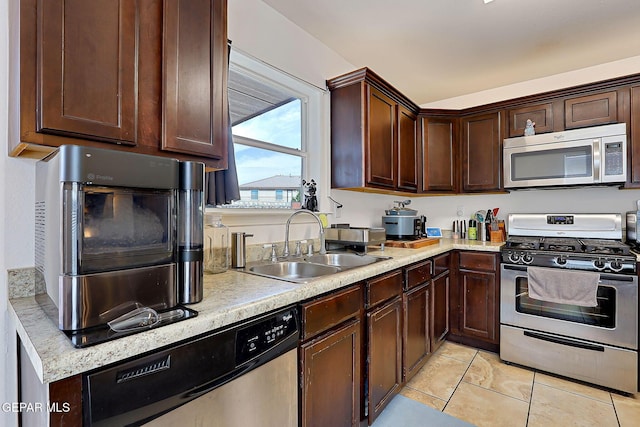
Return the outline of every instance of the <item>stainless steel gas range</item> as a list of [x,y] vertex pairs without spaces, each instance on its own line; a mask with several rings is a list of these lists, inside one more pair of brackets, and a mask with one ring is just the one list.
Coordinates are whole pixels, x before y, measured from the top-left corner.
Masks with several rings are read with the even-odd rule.
[[638,391],[638,281],[636,269],[636,256],[622,240],[622,219],[620,214],[510,214],[508,220],[509,238],[501,250],[500,356],[503,360],[618,390],[631,393]]

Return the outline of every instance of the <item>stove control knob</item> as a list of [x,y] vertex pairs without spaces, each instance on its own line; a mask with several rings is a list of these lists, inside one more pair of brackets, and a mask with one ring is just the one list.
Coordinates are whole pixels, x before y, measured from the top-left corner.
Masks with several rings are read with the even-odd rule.
[[559,256],[556,260],[557,265],[563,266],[567,264],[567,259],[561,256]]
[[618,271],[622,270],[622,264],[620,260],[614,260],[610,262],[610,268],[614,271]]
[[597,270],[601,270],[605,268],[605,263],[603,259],[599,258],[593,261],[593,265]]
[[521,258],[519,254],[514,252],[509,252],[508,257],[509,261],[513,263],[519,263]]
[[524,253],[522,257],[522,262],[525,264],[531,264],[533,260],[533,257],[528,253]]

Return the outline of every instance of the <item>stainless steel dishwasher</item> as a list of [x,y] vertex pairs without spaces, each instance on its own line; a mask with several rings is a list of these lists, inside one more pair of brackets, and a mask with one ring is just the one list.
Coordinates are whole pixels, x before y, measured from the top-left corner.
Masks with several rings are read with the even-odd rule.
[[227,427],[246,426],[281,427],[298,425],[297,348],[299,337],[298,315],[295,307],[290,307],[185,342],[84,376],[83,381],[84,424],[92,426],[210,426]]

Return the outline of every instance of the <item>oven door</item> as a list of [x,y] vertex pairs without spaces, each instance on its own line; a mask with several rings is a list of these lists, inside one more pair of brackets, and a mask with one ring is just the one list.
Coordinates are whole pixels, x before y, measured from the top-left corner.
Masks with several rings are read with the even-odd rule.
[[634,350],[638,350],[638,276],[601,273],[597,296],[598,307],[587,307],[554,303],[532,299],[528,294],[527,266],[502,264],[501,269],[501,324],[550,333]]

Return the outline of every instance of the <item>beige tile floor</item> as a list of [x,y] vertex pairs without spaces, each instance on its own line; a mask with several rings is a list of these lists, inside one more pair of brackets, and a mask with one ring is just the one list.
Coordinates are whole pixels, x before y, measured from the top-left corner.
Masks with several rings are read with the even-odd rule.
[[635,427],[640,426],[640,393],[633,396],[625,396],[599,388],[545,374],[531,369],[527,369],[502,363],[496,354],[452,343],[446,341],[401,392],[405,396],[430,406],[450,415],[481,427],[547,427],[554,426]]

